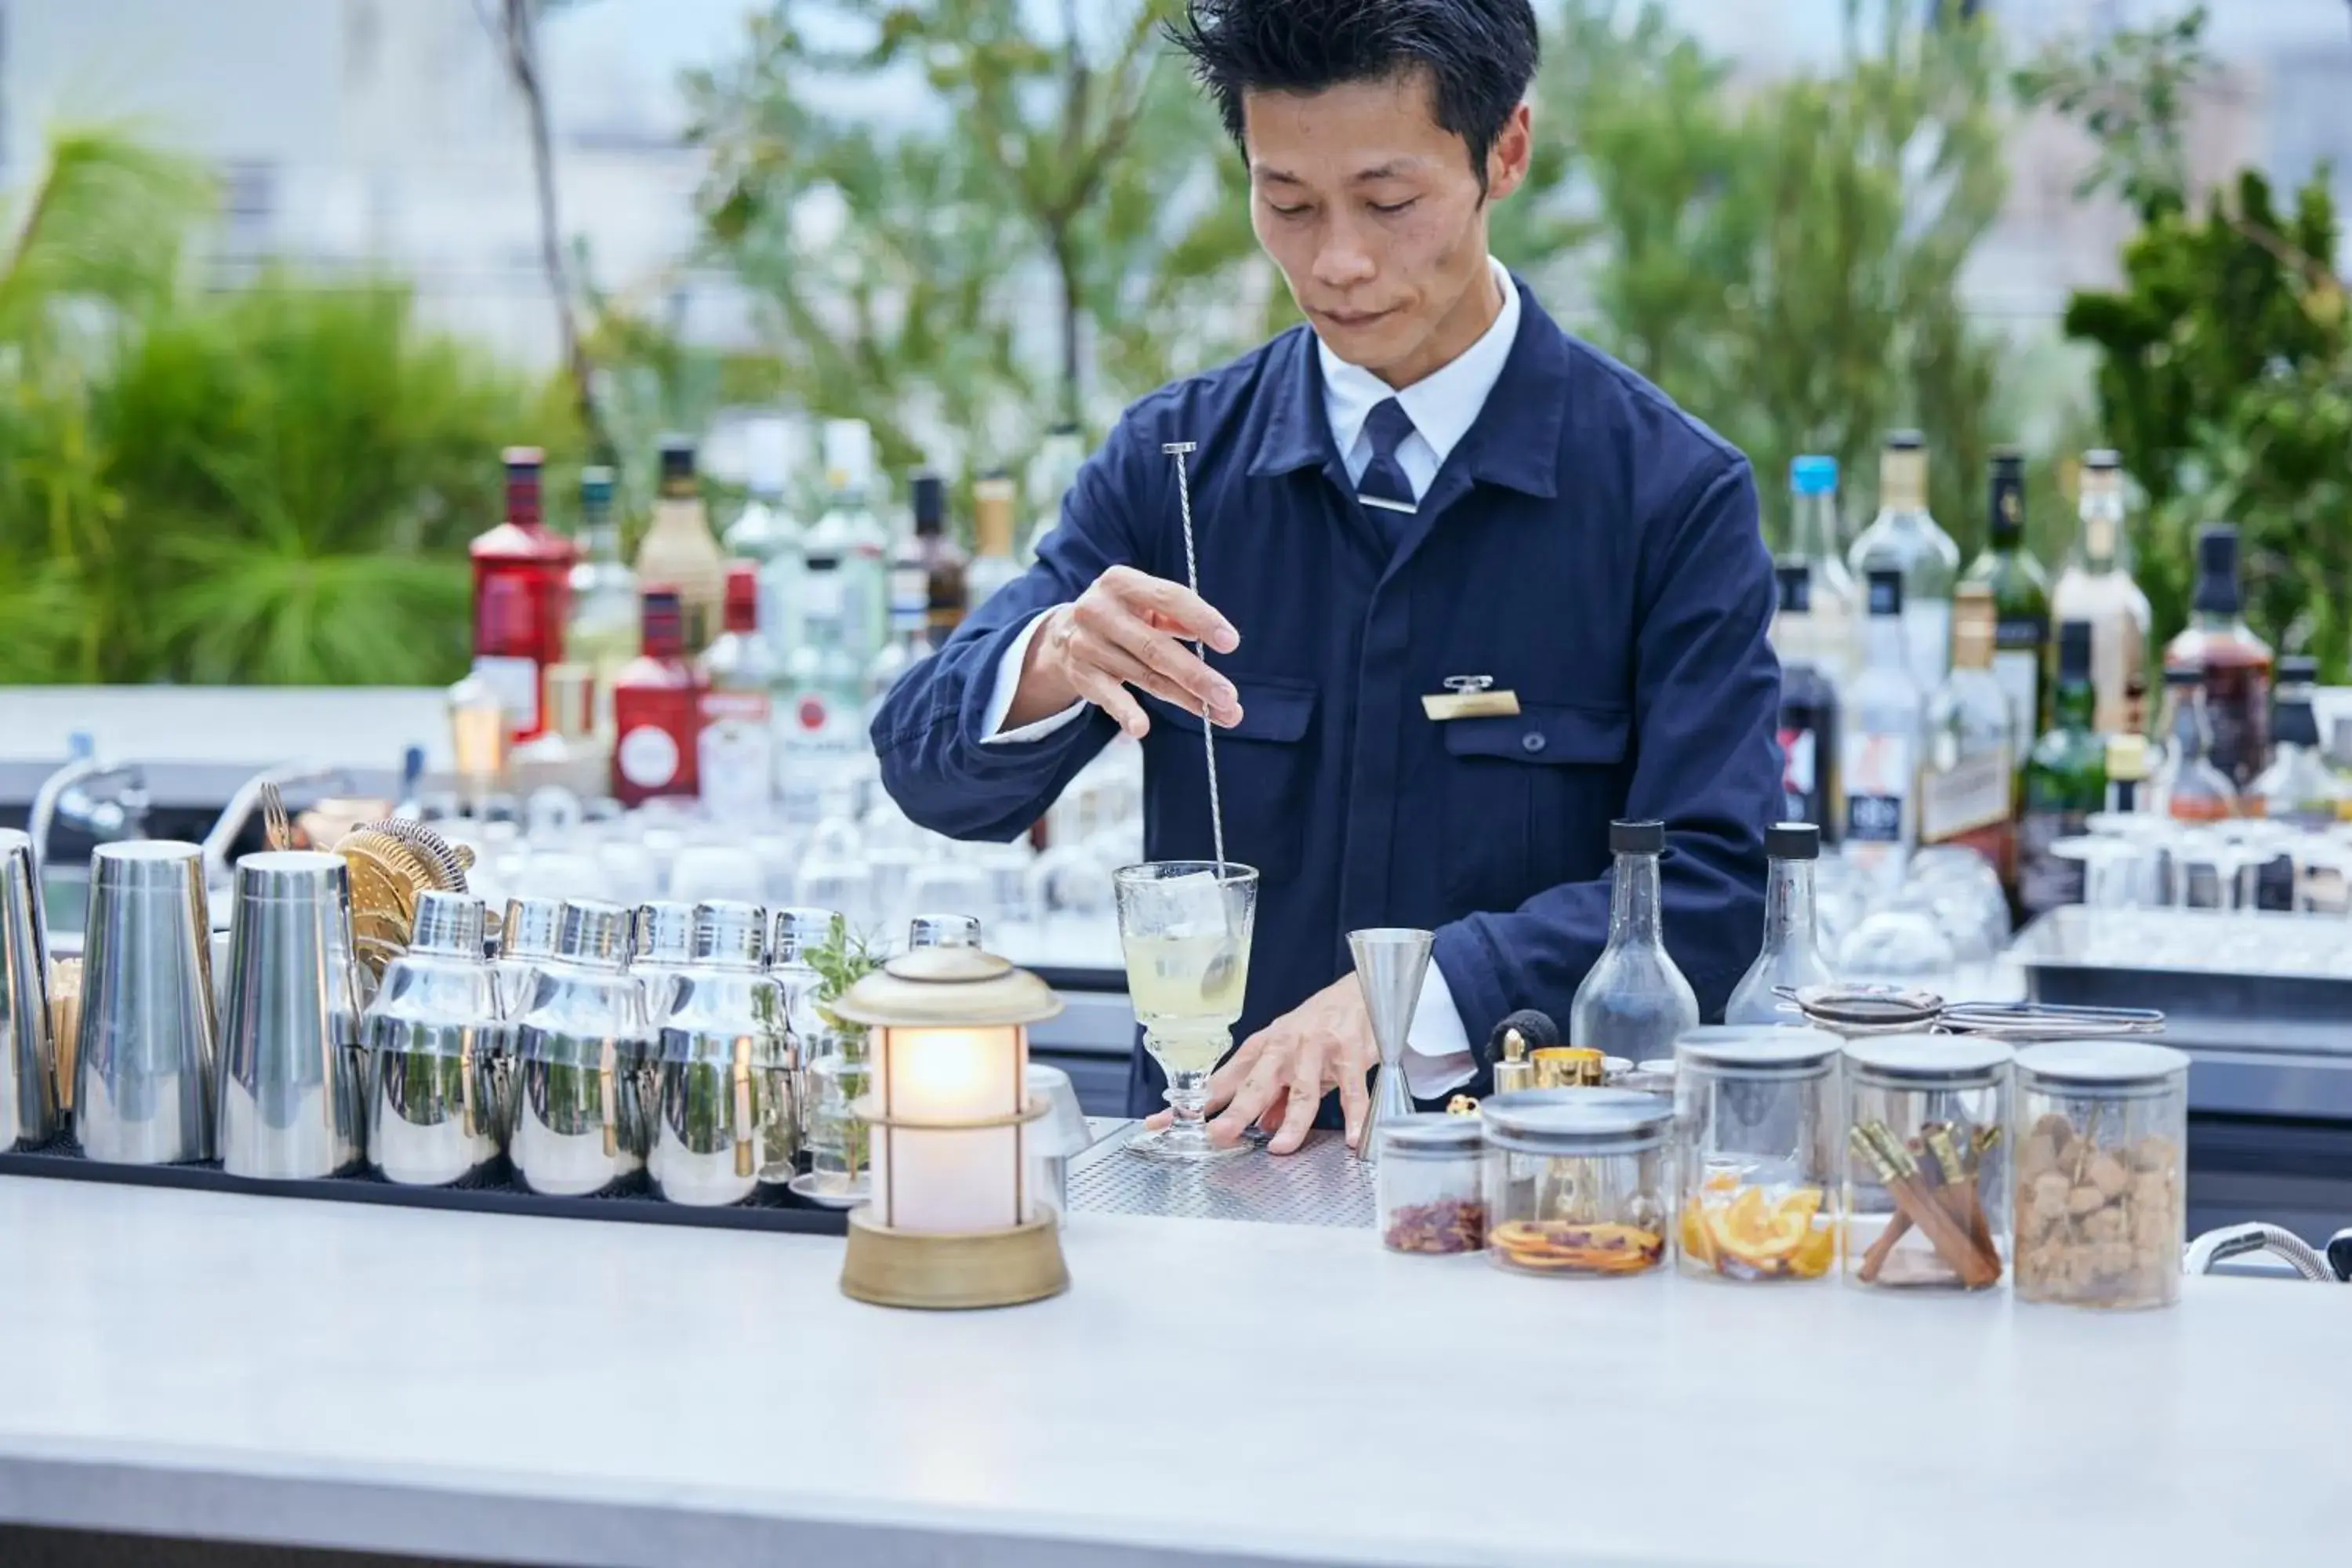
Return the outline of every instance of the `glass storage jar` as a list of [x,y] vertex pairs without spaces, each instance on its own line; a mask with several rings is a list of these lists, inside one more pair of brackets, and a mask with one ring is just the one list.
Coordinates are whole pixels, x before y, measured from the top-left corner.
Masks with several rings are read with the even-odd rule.
[[1857,1284],[1888,1288],[1982,1289],[1999,1285],[2010,1256],[2009,1127],[2012,1049],[2001,1042],[1968,1037],[1918,1034],[1862,1038],[1844,1047],[1848,1121],[1844,1154],[1845,1277]]
[[2015,1289],[2021,1300],[2110,1308],[2169,1306],[2179,1299],[2185,1237],[2185,1157],[2189,1057],[2177,1049],[2135,1041],[2053,1042],[2022,1048],[2016,1055],[2015,1165]]
[[1390,1251],[1422,1254],[1457,1254],[1479,1250],[1485,1244],[1486,1212],[1483,1191],[1482,1121],[1475,1116],[1423,1112],[1383,1121],[1378,1125],[1378,1218],[1383,1244]]
[[1479,1109],[1486,1146],[1484,1192],[1487,1218],[1486,1248],[1493,1262],[1507,1269],[1541,1275],[1612,1277],[1649,1272],[1664,1261],[1670,1200],[1672,1103],[1662,1097],[1605,1089],[1527,1090],[1487,1098]]
[[1685,1032],[1675,1043],[1675,1100],[1680,1162],[1679,1226],[1681,1269],[1695,1277],[1748,1281],[1820,1279],[1836,1261],[1839,1237],[1839,1139],[1843,1133],[1839,1037],[1820,1030],[1766,1026],[1707,1026]]

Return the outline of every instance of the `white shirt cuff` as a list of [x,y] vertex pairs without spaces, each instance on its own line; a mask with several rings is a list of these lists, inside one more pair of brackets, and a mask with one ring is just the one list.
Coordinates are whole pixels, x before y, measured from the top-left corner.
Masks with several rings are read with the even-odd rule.
[[1475,1078],[1476,1065],[1465,1026],[1441,966],[1431,963],[1409,1031],[1409,1043],[1401,1057],[1408,1088],[1417,1100],[1428,1100],[1447,1094]]
[[1044,621],[1043,612],[1032,618],[1009,647],[999,664],[994,685],[983,716],[982,744],[1008,744],[1041,741],[1080,717],[1087,705],[1082,700],[1047,718],[1007,732],[1003,725],[1014,700],[1029,645]]

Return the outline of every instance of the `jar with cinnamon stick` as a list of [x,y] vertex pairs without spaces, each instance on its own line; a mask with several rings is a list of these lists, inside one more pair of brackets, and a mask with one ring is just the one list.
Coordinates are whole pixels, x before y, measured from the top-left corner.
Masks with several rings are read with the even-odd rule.
[[1982,1290],[1997,1287],[2007,1272],[2011,1247],[2009,1125],[2013,1051],[2005,1043],[1967,1037],[1918,1034],[1855,1039],[1844,1047],[1849,1119],[1846,1139],[1846,1279],[1858,1285],[1899,1289]]
[[2189,1057],[2177,1049],[2137,1041],[2087,1040],[2035,1045],[2020,1050],[2016,1059],[2016,1291],[2021,1300],[2115,1309],[2168,1306],[2179,1300],[2185,1239],[2185,1163]]

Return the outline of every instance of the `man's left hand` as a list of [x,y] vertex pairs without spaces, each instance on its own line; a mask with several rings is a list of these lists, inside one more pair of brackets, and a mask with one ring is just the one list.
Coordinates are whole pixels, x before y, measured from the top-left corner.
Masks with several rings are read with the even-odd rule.
[[[1362,1137],[1370,1105],[1366,1079],[1380,1059],[1360,983],[1351,973],[1333,983],[1250,1037],[1209,1079],[1207,1105],[1212,1138],[1227,1145],[1239,1140],[1253,1121],[1276,1131],[1268,1151],[1278,1155],[1295,1152],[1305,1141],[1324,1093],[1339,1089],[1349,1146],[1355,1147]],[[1164,1111],[1146,1123],[1152,1128],[1166,1126],[1169,1117]]]

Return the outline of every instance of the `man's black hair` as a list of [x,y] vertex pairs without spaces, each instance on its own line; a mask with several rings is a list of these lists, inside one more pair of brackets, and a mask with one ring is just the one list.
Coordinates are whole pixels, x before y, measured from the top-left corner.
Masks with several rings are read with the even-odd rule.
[[1255,89],[1309,93],[1345,84],[1381,80],[1422,69],[1430,73],[1437,124],[1465,139],[1483,191],[1489,152],[1528,89],[1539,59],[1539,35],[1532,0],[1187,0],[1183,16],[1168,29],[1220,108],[1226,129],[1238,143],[1243,139],[1244,94]]

